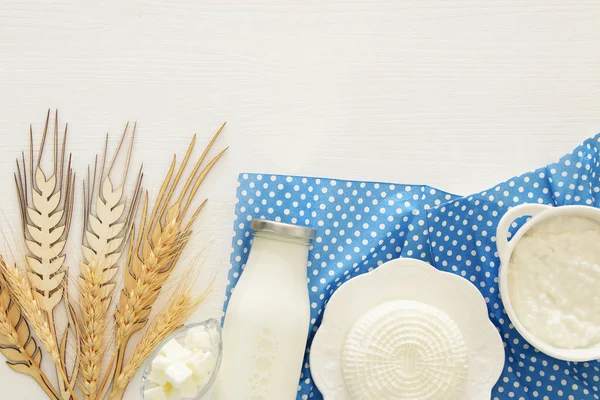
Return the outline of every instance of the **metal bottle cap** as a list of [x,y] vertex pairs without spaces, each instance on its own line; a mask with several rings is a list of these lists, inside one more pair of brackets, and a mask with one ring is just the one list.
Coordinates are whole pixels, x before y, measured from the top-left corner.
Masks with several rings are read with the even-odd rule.
[[312,240],[316,238],[316,231],[310,228],[301,226],[266,220],[258,219],[254,219],[251,224],[251,228],[256,232],[266,232],[293,238],[308,240]]

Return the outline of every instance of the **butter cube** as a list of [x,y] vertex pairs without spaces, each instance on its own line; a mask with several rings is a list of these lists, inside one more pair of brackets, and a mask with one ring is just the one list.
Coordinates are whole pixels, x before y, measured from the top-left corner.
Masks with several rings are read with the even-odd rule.
[[176,361],[184,359],[190,356],[190,351],[179,344],[178,340],[172,339],[163,346],[160,351],[160,355],[161,355],[172,361]]
[[187,360],[186,361],[186,365],[196,374],[197,374],[196,369],[196,364],[201,360],[205,353],[201,350],[196,350],[193,354],[193,356]]
[[166,394],[167,400],[180,400],[180,398],[179,391],[175,388],[174,388],[172,384],[168,383],[163,386],[163,388]]
[[184,361],[192,357],[193,356],[193,352],[185,348],[184,347],[184,351],[179,354],[177,359],[175,360],[180,361]]
[[159,370],[153,368],[148,376],[148,380],[153,383],[157,385],[163,385],[167,382],[167,378],[164,372],[164,371]]
[[182,398],[177,390],[174,390],[170,392],[167,397],[167,400],[179,400]]
[[164,356],[159,354],[153,360],[151,366],[152,364],[152,370],[163,371],[172,363],[168,358]]
[[196,377],[209,376],[212,372],[214,368],[215,364],[215,359],[211,352],[199,354],[187,362],[187,366],[193,371]]
[[190,378],[183,383],[182,384],[179,390],[179,393],[182,398],[187,399],[194,399],[198,396],[199,389],[196,383],[193,379]]
[[168,400],[165,392],[161,386],[158,386],[153,388],[147,389],[144,392],[144,399],[147,400]]
[[182,398],[177,390],[172,390],[167,396],[167,400],[179,400]]
[[163,387],[163,389],[167,397],[169,397],[175,390],[175,389],[172,384],[171,384],[167,382]]
[[166,368],[164,372],[166,376],[168,381],[174,388],[179,389],[184,382],[189,379],[193,375],[193,371],[189,368],[182,362],[176,362]]
[[185,347],[190,350],[203,349],[209,349],[211,346],[211,338],[209,333],[201,330],[190,330],[186,337],[185,343]]

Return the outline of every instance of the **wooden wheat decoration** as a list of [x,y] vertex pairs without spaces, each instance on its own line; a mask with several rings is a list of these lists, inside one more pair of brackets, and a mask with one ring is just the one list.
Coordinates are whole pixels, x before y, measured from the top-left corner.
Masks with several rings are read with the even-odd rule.
[[[30,326],[22,314],[19,305],[12,298],[4,283],[0,283],[0,352],[6,357],[8,366],[15,371],[32,377],[41,387],[50,399],[61,400],[60,393],[53,387],[48,378],[41,369],[42,353],[31,333]],[[4,260],[0,257],[0,263],[4,265]]]
[[[84,217],[82,247],[83,251],[79,276],[75,279],[79,294],[76,306],[70,301],[68,287],[68,269],[65,264],[65,248],[72,219],[75,175],[71,168],[71,156],[66,155],[67,126],[60,138],[57,112],[52,131],[48,112],[39,149],[34,151],[33,131],[30,127],[29,163],[23,153],[17,164],[15,179],[19,200],[24,237],[28,251],[25,270],[7,262],[0,256],[0,352],[4,354],[11,369],[34,378],[51,400],[78,400],[73,388],[76,381],[86,400],[121,399],[132,377],[160,340],[183,324],[207,294],[192,297],[189,286],[181,285],[164,310],[149,324],[135,350],[135,354],[126,362],[125,355],[133,335],[147,326],[152,308],[192,235],[192,225],[204,206],[204,202],[187,218],[192,202],[205,178],[227,149],[222,151],[204,165],[207,156],[225,125],[221,126],[189,173],[184,177],[196,140],[195,135],[180,166],[174,158],[151,212],[147,192],[144,197],[140,226],[135,230],[136,209],[141,199],[141,168],[130,198],[124,197],[124,189],[129,168],[135,134],[134,128],[126,158],[122,181],[115,187],[111,174],[128,132],[128,125],[110,163],[107,167],[107,139],[100,169],[96,160],[93,171],[84,182]],[[60,386],[56,390],[41,369],[43,347],[56,366]],[[63,303],[69,320],[59,339],[54,312]],[[115,288],[119,261],[126,248],[124,286],[118,298]],[[75,335],[76,355],[71,374],[67,369],[67,350],[70,334]],[[48,171],[41,165],[49,136],[53,136],[52,170]],[[115,348],[106,370],[102,371],[106,349],[112,342]],[[113,316],[111,304],[119,299]],[[114,339],[108,335],[109,328],[114,328]],[[38,342],[31,336],[32,331],[36,334]]]
[[[162,186],[150,217],[148,217],[148,195],[146,194],[143,207],[142,219],[136,240],[130,243],[125,274],[125,282],[116,314],[116,363],[113,378],[117,381],[123,372],[125,355],[130,338],[146,325],[153,305],[176,264],[192,233],[191,226],[203,207],[205,202],[197,208],[189,220],[185,223],[185,217],[200,186],[209,172],[225,152],[227,148],[218,154],[201,169],[208,154],[225,125],[223,124],[211,141],[189,174],[178,197],[173,202],[173,198],[182,178],[196,141],[195,135],[181,164],[175,174],[177,162],[174,158]],[[120,381],[121,385],[114,385],[110,399],[121,399],[127,386]]]
[[[106,144],[101,169],[97,174],[97,159],[91,182],[88,176],[87,190],[84,194],[84,231],[83,254],[78,281],[80,313],[79,314],[81,331],[79,353],[81,372],[79,385],[85,399],[95,399],[98,395],[98,386],[101,375],[105,349],[108,343],[106,332],[112,318],[109,311],[116,283],[114,278],[118,270],[117,264],[121,256],[123,248],[133,223],[141,189],[142,174],[140,170],[127,213],[123,193],[135,135],[134,127],[128,152],[122,181],[118,187],[114,187],[111,177],[116,160],[128,131],[127,125],[111,163],[106,172],[107,148]],[[98,190],[94,189],[98,180]]]
[[[20,205],[24,237],[30,253],[26,258],[28,269],[28,278],[35,289],[37,300],[46,317],[56,341],[59,342],[54,319],[54,310],[64,298],[66,271],[64,267],[65,256],[64,251],[72,217],[75,173],[71,170],[71,154],[68,158],[68,164],[65,172],[67,125],[62,136],[62,145],[59,144],[58,112],[54,115],[53,171],[49,174],[44,172],[41,164],[49,131],[50,111],[48,111],[41,142],[37,156],[37,161],[34,162],[33,132],[30,127],[30,142],[29,181],[24,154],[21,167],[17,161],[18,170],[15,177]],[[66,360],[62,359],[56,370],[63,377],[66,370]],[[69,382],[62,382],[61,393],[68,398],[68,392]]]

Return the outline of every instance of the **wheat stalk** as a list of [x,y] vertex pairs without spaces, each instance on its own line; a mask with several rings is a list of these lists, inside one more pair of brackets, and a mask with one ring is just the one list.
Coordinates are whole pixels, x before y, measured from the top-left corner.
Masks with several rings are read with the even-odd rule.
[[[123,371],[125,352],[132,335],[143,328],[147,323],[153,304],[160,293],[162,287],[170,275],[190,237],[192,224],[204,206],[205,202],[196,210],[187,223],[183,222],[193,199],[206,176],[227,149],[223,150],[209,162],[202,170],[200,169],[209,152],[225,125],[224,123],[214,136],[190,173],[177,200],[171,201],[184,173],[196,141],[195,135],[176,174],[176,157],[174,157],[151,214],[148,219],[148,196],[146,192],[143,208],[142,219],[136,240],[131,240],[128,253],[124,287],[116,313],[116,336],[117,352],[115,356],[116,362],[113,379],[117,379]],[[122,398],[122,392],[115,398]],[[106,375],[102,386],[107,382]]]
[[[82,320],[79,353],[81,373],[80,387],[85,399],[94,399],[97,395],[106,343],[106,331],[111,318],[109,310],[115,286],[114,278],[118,270],[117,263],[121,256],[123,245],[127,236],[127,232],[131,229],[140,192],[142,175],[140,170],[129,210],[125,213],[125,201],[123,191],[129,166],[135,133],[134,127],[122,181],[118,188],[114,188],[110,176],[121,147],[128,131],[128,124],[125,129],[108,171],[104,172],[107,153],[107,141],[99,176],[96,172],[97,160],[92,181],[87,183],[88,193],[84,196],[85,212],[84,236],[86,240],[82,245],[84,258],[81,263],[78,287],[80,294],[80,319]],[[97,177],[101,184],[96,193],[95,189]],[[95,203],[95,212],[92,210]]]
[[124,344],[132,334],[143,328],[151,311],[151,306],[159,295],[160,289],[172,271],[191,234],[191,225],[204,206],[205,202],[196,210],[187,225],[183,224],[184,217],[200,185],[208,173],[224,153],[226,149],[213,158],[197,177],[196,176],[208,152],[224,126],[222,126],[198,161],[183,188],[178,200],[171,204],[171,199],[180,181],[193,149],[196,138],[191,143],[181,166],[173,180],[177,160],[174,158],[160,192],[155,206],[149,219],[147,218],[148,204],[148,196],[145,197],[141,225],[136,244],[132,240],[129,252],[128,267],[125,276],[125,283],[117,313],[117,344]]
[[[23,316],[17,303],[13,301],[7,288],[0,284],[0,351],[7,359],[6,364],[15,371],[29,376],[33,378],[51,399],[60,400],[60,395],[52,385],[47,377],[41,369],[42,353],[35,340],[31,335],[31,331],[27,322]],[[0,256],[0,263],[4,262]]]
[[69,398],[70,392],[72,388],[71,382],[77,382],[80,362],[79,355],[80,339],[80,324],[77,319],[77,315],[75,310],[68,297],[68,290],[65,290],[65,299],[66,301],[68,322],[59,346],[60,354],[64,364],[67,359],[69,333],[72,329],[75,334],[76,351],[72,374],[67,376],[68,381],[58,382],[61,384],[60,389],[61,393],[65,398]]
[[[158,296],[161,288],[168,278],[183,248],[188,241],[190,232],[189,228],[180,230],[181,223],[175,218],[171,218],[152,243],[155,243],[154,247],[146,246],[141,258],[135,254],[133,240],[130,247],[129,256],[131,270],[125,276],[125,287],[121,296],[121,302],[117,310],[117,346],[124,344],[136,332],[144,327],[151,310],[152,305]],[[147,194],[144,201],[143,213],[147,213],[148,201]]]
[[63,365],[59,348],[55,335],[49,322],[48,316],[41,304],[39,300],[41,296],[38,292],[34,290],[30,282],[16,265],[12,266],[0,259],[0,267],[1,281],[3,286],[8,288],[12,296],[18,303],[27,320],[37,335],[44,348],[56,365],[59,375],[67,386],[68,393],[60,396],[67,399],[72,396],[75,400],[76,398],[66,374],[66,370]]
[[10,265],[2,261],[0,265],[4,285],[9,289],[14,299],[16,299],[25,316],[36,333],[46,351],[55,363],[60,363],[60,354],[56,338],[49,324],[48,317],[39,300],[40,296],[34,291],[25,275],[19,269],[16,265]]
[[[29,164],[30,178],[28,183],[24,153],[22,159],[22,172],[17,159],[17,171],[15,178],[19,199],[23,229],[23,235],[30,253],[26,258],[28,269],[28,279],[37,292],[37,303],[47,319],[47,323],[54,337],[54,342],[59,342],[54,319],[54,310],[63,299],[66,285],[64,263],[65,257],[63,253],[69,231],[73,206],[75,173],[71,170],[71,155],[69,157],[65,181],[65,152],[68,126],[65,127],[61,146],[59,146],[58,119],[57,111],[54,118],[53,171],[49,176],[42,170],[41,163],[44,152],[50,124],[50,109],[48,111],[41,142],[37,156],[37,161],[34,163],[33,131],[30,126],[30,160]],[[60,355],[57,364],[57,374],[66,376],[66,362]],[[66,391],[61,390],[63,396],[67,395]]]
[[204,297],[200,296],[192,296],[189,290],[177,293],[160,312],[148,327],[141,339],[135,347],[131,357],[128,361],[123,370],[115,382],[115,391],[125,389],[137,371],[160,342],[176,330],[182,327],[196,309]]

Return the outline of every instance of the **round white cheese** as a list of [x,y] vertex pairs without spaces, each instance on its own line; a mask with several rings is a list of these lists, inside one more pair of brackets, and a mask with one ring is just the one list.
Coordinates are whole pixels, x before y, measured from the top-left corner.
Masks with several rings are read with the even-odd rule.
[[348,390],[354,400],[455,400],[462,399],[468,373],[467,347],[461,332],[455,322],[441,310],[420,302],[400,300],[384,303],[372,309],[358,319],[347,336],[343,349],[342,362],[343,375]]

